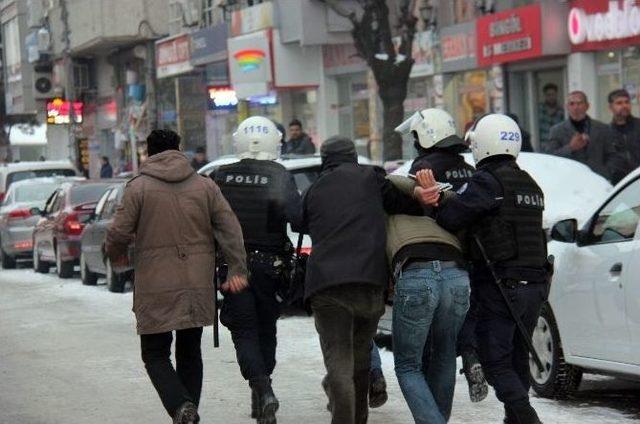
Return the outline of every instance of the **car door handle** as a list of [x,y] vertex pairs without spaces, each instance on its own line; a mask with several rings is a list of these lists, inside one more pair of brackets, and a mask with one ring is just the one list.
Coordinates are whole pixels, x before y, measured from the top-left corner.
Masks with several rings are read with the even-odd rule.
[[609,271],[611,275],[619,275],[622,271],[622,263],[616,263],[611,267],[610,271]]

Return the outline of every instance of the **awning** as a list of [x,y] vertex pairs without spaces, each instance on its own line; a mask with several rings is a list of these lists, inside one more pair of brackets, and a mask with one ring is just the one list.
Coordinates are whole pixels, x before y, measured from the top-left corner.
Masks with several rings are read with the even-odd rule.
[[[25,124],[16,124],[12,126],[11,125],[9,142],[11,146],[39,146],[47,144],[47,124],[35,125],[36,126]],[[9,133],[9,126],[5,126],[5,132]]]

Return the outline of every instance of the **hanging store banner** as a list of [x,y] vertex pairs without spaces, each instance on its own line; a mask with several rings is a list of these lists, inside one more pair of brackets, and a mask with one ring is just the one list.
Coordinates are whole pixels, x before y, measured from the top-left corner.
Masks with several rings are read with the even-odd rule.
[[478,64],[482,67],[502,63],[537,57],[542,55],[541,14],[540,4],[532,5],[480,17],[477,21],[477,50]]
[[442,72],[455,72],[476,69],[478,64],[476,57],[476,25],[473,21],[443,28],[440,32],[440,40],[442,52]]
[[640,0],[575,0],[570,3],[571,8],[566,23],[567,29],[572,46],[572,51],[592,51],[625,47],[640,44]]
[[203,65],[219,61],[226,61],[228,54],[227,49],[228,27],[225,23],[213,27],[201,29],[190,34],[191,40],[191,63],[196,66]]
[[227,43],[227,47],[229,54],[229,65],[230,79],[238,98],[243,99],[253,96],[265,95],[269,92],[270,86],[273,80],[272,75],[271,48],[271,30],[265,30],[249,34],[243,35],[228,39]]
[[191,62],[191,38],[189,34],[182,34],[175,36],[156,41],[156,68],[157,78],[163,78],[186,73],[191,72],[194,68]]

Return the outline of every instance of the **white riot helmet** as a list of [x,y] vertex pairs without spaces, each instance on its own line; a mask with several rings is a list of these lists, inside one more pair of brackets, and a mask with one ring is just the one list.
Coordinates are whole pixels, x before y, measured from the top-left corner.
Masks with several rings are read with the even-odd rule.
[[250,158],[262,160],[275,160],[278,156],[280,142],[282,135],[275,125],[270,119],[260,116],[254,116],[248,118],[241,122],[233,136],[237,154],[242,158]]
[[470,144],[472,154],[476,164],[485,158],[498,155],[507,155],[517,158],[521,148],[522,140],[522,135],[518,124],[511,118],[502,114],[487,114],[477,119],[473,126],[468,131],[465,138]]
[[457,136],[455,122],[452,116],[444,110],[436,108],[430,108],[418,112],[410,123],[410,131],[413,135],[415,139],[422,148],[427,149],[435,146],[444,147],[455,145],[464,144],[464,140]]

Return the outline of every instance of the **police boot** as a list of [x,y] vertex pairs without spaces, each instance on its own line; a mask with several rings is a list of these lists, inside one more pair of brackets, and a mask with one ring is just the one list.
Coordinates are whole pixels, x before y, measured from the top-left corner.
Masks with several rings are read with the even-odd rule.
[[542,424],[535,410],[527,401],[521,404],[517,404],[505,405],[505,417],[503,422],[506,424]]
[[258,424],[275,424],[277,423],[275,415],[279,407],[279,403],[271,387],[271,380],[267,377],[261,377],[250,381],[251,390],[256,392],[256,418]]
[[195,404],[191,402],[184,402],[178,409],[175,413],[173,419],[173,424],[199,424],[200,418],[197,412],[197,408]]
[[486,398],[488,394],[488,386],[480,363],[474,351],[467,351],[462,354],[463,369],[461,371],[465,376],[467,380],[469,388],[469,395],[472,402],[480,402]]
[[369,408],[376,408],[380,407],[385,404],[388,399],[388,395],[386,389],[386,381],[381,369],[372,369],[370,373],[369,392]]

